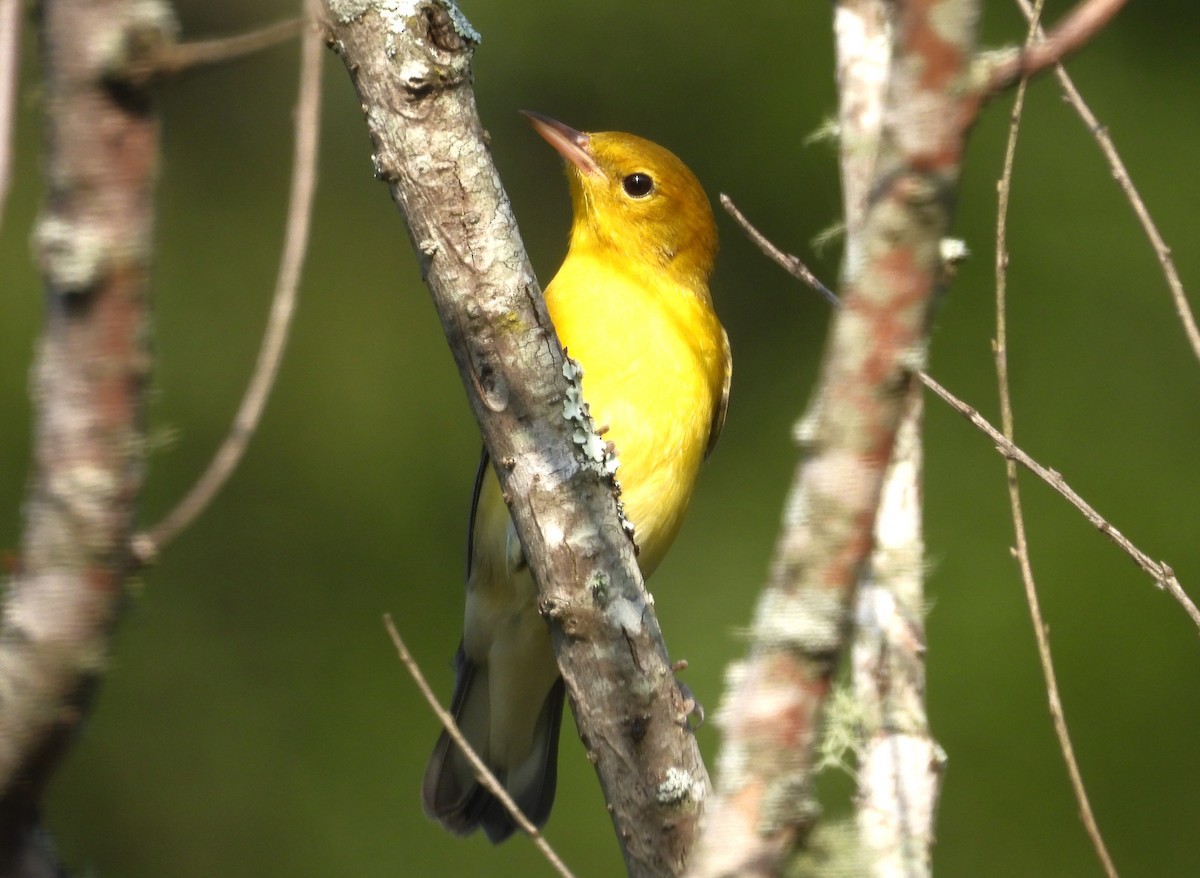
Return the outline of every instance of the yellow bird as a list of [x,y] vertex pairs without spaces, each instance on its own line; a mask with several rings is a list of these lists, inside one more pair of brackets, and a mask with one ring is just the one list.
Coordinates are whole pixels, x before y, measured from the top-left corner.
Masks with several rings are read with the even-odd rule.
[[[711,206],[695,176],[674,154],[647,140],[625,133],[582,133],[540,114],[525,113],[537,131],[564,157],[574,209],[568,255],[544,295],[561,343],[583,367],[583,393],[595,420],[616,447],[623,504],[634,531],[642,574],[649,577],[679,531],[702,460],[715,445],[725,417],[731,379],[731,357],[726,335],[713,309],[708,284],[718,243]],[[463,733],[531,821],[540,826],[546,821],[554,798],[564,688],[552,651],[548,628],[537,609],[537,592],[485,451],[476,482],[470,534],[464,637],[456,657],[456,682],[451,708]],[[466,835],[481,826],[492,842],[503,841],[516,827],[507,812],[478,782],[461,752],[443,732],[429,762],[422,787],[425,811],[450,831]]]

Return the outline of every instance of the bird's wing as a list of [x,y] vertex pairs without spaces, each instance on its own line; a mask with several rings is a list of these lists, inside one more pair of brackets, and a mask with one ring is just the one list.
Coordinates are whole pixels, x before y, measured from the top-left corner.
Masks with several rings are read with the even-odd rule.
[[471,573],[474,545],[474,536],[476,519],[483,483],[489,464],[489,455],[485,445],[481,452],[481,456],[474,483],[468,526],[467,545],[467,556],[466,571],[468,579]]
[[720,399],[713,416],[709,437],[705,453],[705,457],[713,451],[720,436],[726,417],[730,394],[732,374],[732,356],[727,334],[722,328],[722,339],[724,380]]

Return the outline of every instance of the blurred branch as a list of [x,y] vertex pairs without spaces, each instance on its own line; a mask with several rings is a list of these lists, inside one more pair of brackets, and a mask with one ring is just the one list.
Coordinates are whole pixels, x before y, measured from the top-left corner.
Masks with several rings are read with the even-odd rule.
[[990,65],[988,90],[993,92],[1001,90],[1048,68],[1055,65],[1090,41],[1125,4],[1126,0],[1081,0],[1047,35],[1038,31],[1041,41],[1029,41],[1021,49],[1004,53],[998,62]]
[[20,564],[5,588],[0,626],[0,875],[46,874],[55,868],[37,825],[39,802],[47,783],[87,715],[103,668],[110,635],[134,564],[128,549],[144,467],[144,405],[151,363],[149,293],[154,191],[159,155],[159,125],[146,92],[115,92],[106,81],[110,49],[121,46],[133,32],[172,31],[175,23],[168,5],[122,0],[101,4],[80,0],[46,0],[41,20],[45,76],[45,147],[42,162],[47,191],[34,236],[34,250],[45,281],[45,321],[31,380],[35,416],[32,476],[25,502]]
[[16,98],[20,61],[20,38],[21,0],[0,0],[0,228],[2,228],[4,212],[11,183],[15,129]]
[[[1015,537],[1015,556],[1017,560],[1031,616],[1053,724],[1085,829],[1106,875],[1115,878],[1117,874],[1095,819],[1075,754],[1063,709],[1050,647],[1048,628],[1044,623],[1030,557],[1015,460],[1006,457],[1005,470]],[[1008,369],[1006,300],[1009,253],[1007,246],[1007,219],[1016,149],[1028,80],[1022,79],[1018,86],[1011,116],[1002,172],[998,184],[995,270],[996,284],[996,335],[993,344],[1003,435],[1010,443],[1014,437],[1014,420]],[[1026,46],[1033,45],[1044,0],[1037,0]]]
[[925,704],[924,549],[922,534],[922,392],[914,384],[898,433],[881,500],[874,535],[875,543],[868,574],[860,582],[854,617],[855,637],[851,653],[852,678],[864,739],[858,767],[857,821],[863,854],[875,878],[914,878],[931,875],[935,817],[946,756],[931,733]]
[[[1113,177],[1130,202],[1136,216],[1153,248],[1167,283],[1178,315],[1194,355],[1200,360],[1200,333],[1172,255],[1171,248],[1166,244],[1116,148],[1106,126],[1102,125],[1083,98],[1065,68],[1059,63],[1054,70],[1066,99],[1075,109],[1096,140],[1111,169]],[[1016,0],[1024,14],[1033,22],[1033,8],[1029,0]],[[1041,27],[1036,25],[1038,35],[1044,37]]]
[[861,264],[846,266],[841,285],[843,292],[825,352],[820,385],[800,439],[805,454],[793,481],[768,583],[760,597],[753,624],[750,655],[731,670],[727,693],[718,717],[724,736],[718,783],[697,858],[696,877],[776,875],[783,858],[807,837],[817,817],[812,795],[813,754],[821,713],[845,644],[858,581],[868,557],[883,484],[915,366],[921,361],[933,292],[941,273],[940,243],[948,227],[966,132],[980,101],[954,85],[965,81],[975,50],[979,3],[966,0],[930,2],[897,2],[887,93],[862,226]]
[[[838,0],[834,10],[838,99],[838,135],[844,221],[846,232],[842,271],[854,274],[863,261],[862,251],[865,241],[862,234],[879,148],[888,75],[891,68],[896,6],[884,0]],[[804,280],[836,304],[836,297],[821,285]]]
[[[861,858],[874,878],[920,878],[931,874],[934,821],[946,756],[931,734],[925,704],[924,557],[921,478],[923,462],[922,422],[923,400],[919,386],[910,386],[883,485],[873,533],[873,552],[856,591],[851,672],[860,738],[855,805]],[[895,27],[895,6],[883,0],[840,0],[835,9],[839,103],[839,148],[846,236],[842,273],[843,283],[854,282],[870,242],[863,232],[880,145]],[[797,270],[808,270],[796,259]]]
[[284,21],[239,35],[180,43],[175,41],[174,35],[131,33],[125,47],[125,55],[116,66],[110,67],[107,75],[110,80],[141,88],[148,87],[151,83],[195,69],[225,63],[252,55],[291,40],[300,35],[304,28],[304,19],[298,18]]
[[[320,80],[323,51],[321,34],[315,24],[305,33],[302,43],[293,161],[285,237],[272,305],[255,369],[229,432],[207,469],[185,497],[158,525],[137,535],[133,543],[134,554],[142,564],[152,562],[165,544],[191,524],[210,503],[237,466],[258,426],[276,379],[286,346],[296,303],[300,278],[308,246],[316,184],[320,110]],[[311,8],[315,0],[306,0]],[[314,21],[317,9],[311,9]]]
[[490,793],[498,799],[520,829],[532,839],[535,845],[558,874],[565,878],[574,878],[573,874],[547,841],[535,825],[531,823],[508,793],[504,786],[492,773],[461,732],[452,715],[442,707],[399,633],[390,614],[384,614],[384,624],[401,661],[409,672],[428,705],[473,769],[478,780]]
[[597,769],[630,876],[679,875],[687,859],[707,790],[708,778],[687,720],[688,702],[679,689],[628,538],[618,519],[611,482],[578,456],[563,409],[567,388],[563,356],[485,141],[471,88],[471,60],[478,36],[450,0],[417,0],[411,12],[399,17],[384,0],[326,0],[330,42],[345,61],[362,105],[373,144],[377,175],[387,183],[407,222],[409,234],[479,425],[539,589],[539,605],[550,626],[554,649],[589,757]]

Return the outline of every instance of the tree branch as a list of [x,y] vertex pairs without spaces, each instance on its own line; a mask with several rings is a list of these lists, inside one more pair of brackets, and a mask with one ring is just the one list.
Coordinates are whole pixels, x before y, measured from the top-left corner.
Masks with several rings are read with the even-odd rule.
[[[874,530],[872,555],[856,596],[850,671],[861,740],[858,750],[856,812],[860,855],[874,878],[920,878],[931,873],[934,821],[946,756],[931,735],[925,705],[924,556],[921,479],[923,459],[921,390],[911,386],[884,481]],[[842,0],[835,8],[839,102],[839,147],[846,235],[842,281],[853,278],[863,264],[868,241],[863,232],[883,122],[895,24],[893,5],[882,0]],[[837,304],[837,299],[796,259],[796,274],[809,273],[807,282]]]
[[772,875],[783,856],[806,836],[814,821],[810,773],[820,714],[845,642],[856,585],[872,545],[872,530],[911,375],[923,348],[931,296],[941,270],[939,243],[947,228],[965,133],[978,106],[949,85],[963,81],[973,54],[978,9],[974,3],[945,0],[940,4],[898,3],[888,97],[862,231],[862,263],[845,268],[842,299],[827,346],[817,401],[801,441],[808,455],[797,469],[769,581],[756,610],[750,656],[735,671],[718,719],[725,734],[717,789],[698,859],[696,876]]
[[[1083,98],[1065,68],[1059,63],[1055,68],[1055,74],[1065,95],[1097,142],[1111,169],[1114,179],[1124,193],[1153,248],[1167,283],[1176,311],[1194,355],[1200,360],[1200,332],[1172,256],[1171,248],[1166,244],[1116,148],[1106,126],[1102,125]],[[1023,13],[1032,21],[1033,7],[1028,0],[1016,0]],[[1038,35],[1045,37],[1039,24],[1037,30]]]
[[1008,53],[990,68],[988,80],[988,92],[999,91],[1057,64],[1091,40],[1125,4],[1126,0],[1081,0],[1042,41],[1028,42],[1023,48]]
[[0,0],[0,224],[1,228],[11,180],[12,169],[17,87],[19,76],[21,0]]
[[384,625],[402,663],[408,671],[428,705],[474,770],[476,778],[503,806],[523,833],[528,835],[555,871],[563,878],[574,878],[573,874],[537,828],[524,814],[503,785],[489,769],[464,736],[450,712],[443,708],[400,635],[390,614],[384,614]]
[[309,237],[316,184],[320,109],[320,81],[323,50],[320,33],[315,24],[305,34],[302,44],[292,172],[284,244],[271,309],[255,369],[228,434],[206,470],[189,492],[158,525],[135,536],[132,549],[141,564],[151,563],[166,544],[191,524],[211,502],[237,466],[258,426],[276,379],[288,339]]
[[[1044,622],[1030,558],[1016,465],[1012,458],[1005,458],[1006,480],[1014,529],[1016,557],[1030,612],[1053,725],[1084,826],[1099,860],[1108,878],[1116,878],[1117,874],[1094,816],[1075,754],[1060,696],[1050,645],[1048,628]],[[1007,269],[1010,261],[1007,243],[1007,219],[1016,149],[1028,80],[1021,79],[1012,110],[1002,172],[998,184],[995,269],[996,285],[996,336],[993,344],[1003,435],[1010,443],[1014,437],[1014,420],[1008,368],[1007,345]],[[1035,39],[1044,0],[1038,0],[1026,43],[1029,47]]]
[[771,576],[757,607],[750,656],[731,671],[727,695],[718,718],[725,736],[718,785],[694,872],[698,877],[774,875],[782,856],[808,834],[817,813],[810,797],[812,756],[821,711],[842,650],[857,579],[868,552],[886,464],[890,457],[910,376],[921,366],[931,291],[943,281],[940,244],[948,226],[966,135],[988,93],[962,87],[972,80],[979,0],[898,0],[889,86],[863,230],[862,263],[844,266],[842,302],[827,346],[820,389],[800,440],[809,455],[796,471]]
[[125,47],[125,54],[118,64],[109,69],[109,78],[142,89],[163,79],[204,67],[230,62],[282,44],[293,39],[303,31],[304,19],[296,18],[273,24],[244,34],[182,43],[176,42],[173,34],[132,34]]
[[1158,586],[1169,593],[1180,604],[1196,626],[1200,630],[1200,611],[1183,590],[1172,568],[1164,562],[1155,561],[1135,545],[1070,487],[1057,471],[1043,466],[1006,438],[974,408],[954,395],[929,375],[922,372],[919,377],[922,382],[993,441],[999,453],[1016,461],[1041,479],[1080,511],[1089,522],[1133,559],[1136,564],[1153,578]]
[[[1171,567],[1164,562],[1155,561],[1127,538],[1070,487],[1056,470],[1045,467],[1009,440],[973,407],[952,393],[926,372],[919,371],[915,374],[921,382],[994,442],[998,453],[1017,462],[1052,488],[1080,511],[1089,522],[1127,554],[1141,569],[1152,577],[1158,587],[1168,592],[1182,607],[1200,630],[1200,611],[1184,591]],[[733,217],[766,255],[798,279],[815,285],[817,291],[827,295],[828,290],[796,256],[783,252],[761,233],[729,200],[727,196],[722,196],[722,204],[727,203]],[[793,268],[799,263],[800,269]]]
[[617,515],[611,482],[576,451],[563,407],[567,389],[562,352],[522,245],[509,204],[487,150],[470,86],[470,62],[478,37],[450,0],[418,0],[402,13],[384,0],[326,0],[330,38],[354,80],[374,145],[377,175],[387,182],[407,222],[408,231],[510,508],[526,557],[539,585],[540,600],[583,740],[600,778],[631,876],[676,875],[683,871],[707,790],[707,776],[687,720],[689,703],[678,687],[627,536]]
[[154,192],[159,152],[159,126],[146,92],[112,89],[104,76],[110,60],[105,49],[122,45],[131,32],[173,31],[172,11],[165,4],[119,0],[48,0],[43,7],[42,30],[46,75],[45,180],[48,189],[33,244],[45,281],[45,322],[31,381],[35,411],[33,472],[25,504],[20,564],[4,591],[0,643],[0,874],[17,875],[42,846],[31,836],[42,791],[88,711],[133,561],[128,548],[144,466],[144,402],[151,361],[148,305]]

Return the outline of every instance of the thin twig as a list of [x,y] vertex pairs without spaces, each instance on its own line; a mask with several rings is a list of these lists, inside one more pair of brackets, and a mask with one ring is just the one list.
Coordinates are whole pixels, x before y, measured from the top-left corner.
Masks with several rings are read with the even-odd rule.
[[926,373],[918,372],[917,377],[930,389],[991,439],[995,444],[999,453],[1017,462],[1046,483],[1080,511],[1089,522],[1133,559],[1138,566],[1153,578],[1158,586],[1170,593],[1184,609],[1195,625],[1200,629],[1200,611],[1183,590],[1172,568],[1164,562],[1155,561],[1137,547],[1070,487],[1056,470],[1044,467],[1017,446],[1008,440],[975,409],[957,397]]
[[719,197],[722,205],[734,220],[741,226],[743,230],[759,247],[761,251],[793,276],[803,281],[820,294],[834,307],[839,306],[840,301],[836,294],[823,284],[809,268],[798,257],[780,250],[743,215],[727,194],[721,193]]
[[233,61],[279,45],[297,37],[304,30],[304,18],[295,18],[263,27],[247,33],[226,37],[180,43],[170,43],[148,46],[143,54],[130,58],[120,75],[126,80],[141,84],[190,71],[199,68]]
[[17,84],[19,76],[20,41],[19,32],[21,0],[0,0],[0,228],[2,223],[12,172]]
[[[1200,360],[1200,330],[1187,298],[1180,276],[1173,260],[1171,249],[1166,243],[1153,220],[1113,142],[1106,126],[1101,124],[1081,95],[1067,71],[1060,65],[1056,65],[1055,73],[1063,93],[1094,137],[1110,167],[1114,179],[1125,195],[1153,248],[1170,291],[1176,310],[1194,354]],[[1029,0],[1016,0],[1027,18],[1031,17],[1033,8]],[[1039,26],[1038,35],[1043,35]]]
[[[1006,479],[1015,536],[1014,556],[1017,560],[1033,625],[1052,721],[1084,826],[1102,867],[1109,878],[1117,878],[1117,873],[1094,815],[1074,750],[1063,708],[1050,646],[1048,629],[1044,621],[1032,569],[1015,460],[1010,457],[1005,460]],[[1007,268],[1009,261],[1007,242],[1007,220],[1015,155],[1028,80],[1023,78],[1019,83],[1012,111],[1002,171],[998,184],[995,272],[996,282],[996,335],[993,347],[1003,434],[1011,443],[1015,431],[1007,353]],[[1026,47],[1033,44],[1044,0],[1037,0],[1027,40]]]
[[[1138,566],[1153,578],[1158,586],[1166,591],[1180,604],[1196,626],[1200,630],[1200,611],[1183,590],[1172,568],[1164,562],[1156,561],[1136,546],[1070,487],[1057,471],[1043,466],[1014,444],[1009,441],[974,408],[953,394],[924,371],[917,371],[916,376],[930,389],[992,440],[995,444],[999,453],[1014,460],[1046,483],[1080,511],[1089,522],[1133,559]],[[804,276],[791,270],[789,261],[797,257],[783,254],[743,217],[738,220],[746,228],[748,234],[760,247],[766,255],[790,271],[798,279],[806,282]],[[781,254],[786,258],[781,261],[775,254]]]
[[308,28],[302,41],[299,93],[295,121],[295,146],[285,241],[271,310],[255,369],[230,430],[208,468],[185,497],[162,522],[134,538],[133,551],[142,564],[151,562],[163,546],[189,525],[207,506],[240,462],[250,439],[256,431],[279,370],[295,308],[300,277],[307,249],[316,179],[320,102],[320,71],[324,48],[320,30],[314,25]]
[[573,874],[553,849],[535,825],[531,823],[495,776],[467,741],[450,713],[443,708],[402,639],[390,614],[384,614],[383,621],[400,659],[412,677],[422,695],[451,738],[473,768],[477,779],[503,806],[520,829],[528,835],[554,869],[564,878],[574,878]]
[[992,68],[988,83],[988,91],[993,93],[1056,64],[1091,40],[1125,4],[1126,0],[1083,0],[1056,25],[1045,38],[1037,42],[1027,43],[1023,49],[1007,56]]
[[160,72],[170,75],[198,67],[228,62],[253,54],[286,42],[301,34],[305,24],[303,19],[296,18],[273,24],[245,34],[179,44],[163,57]]

